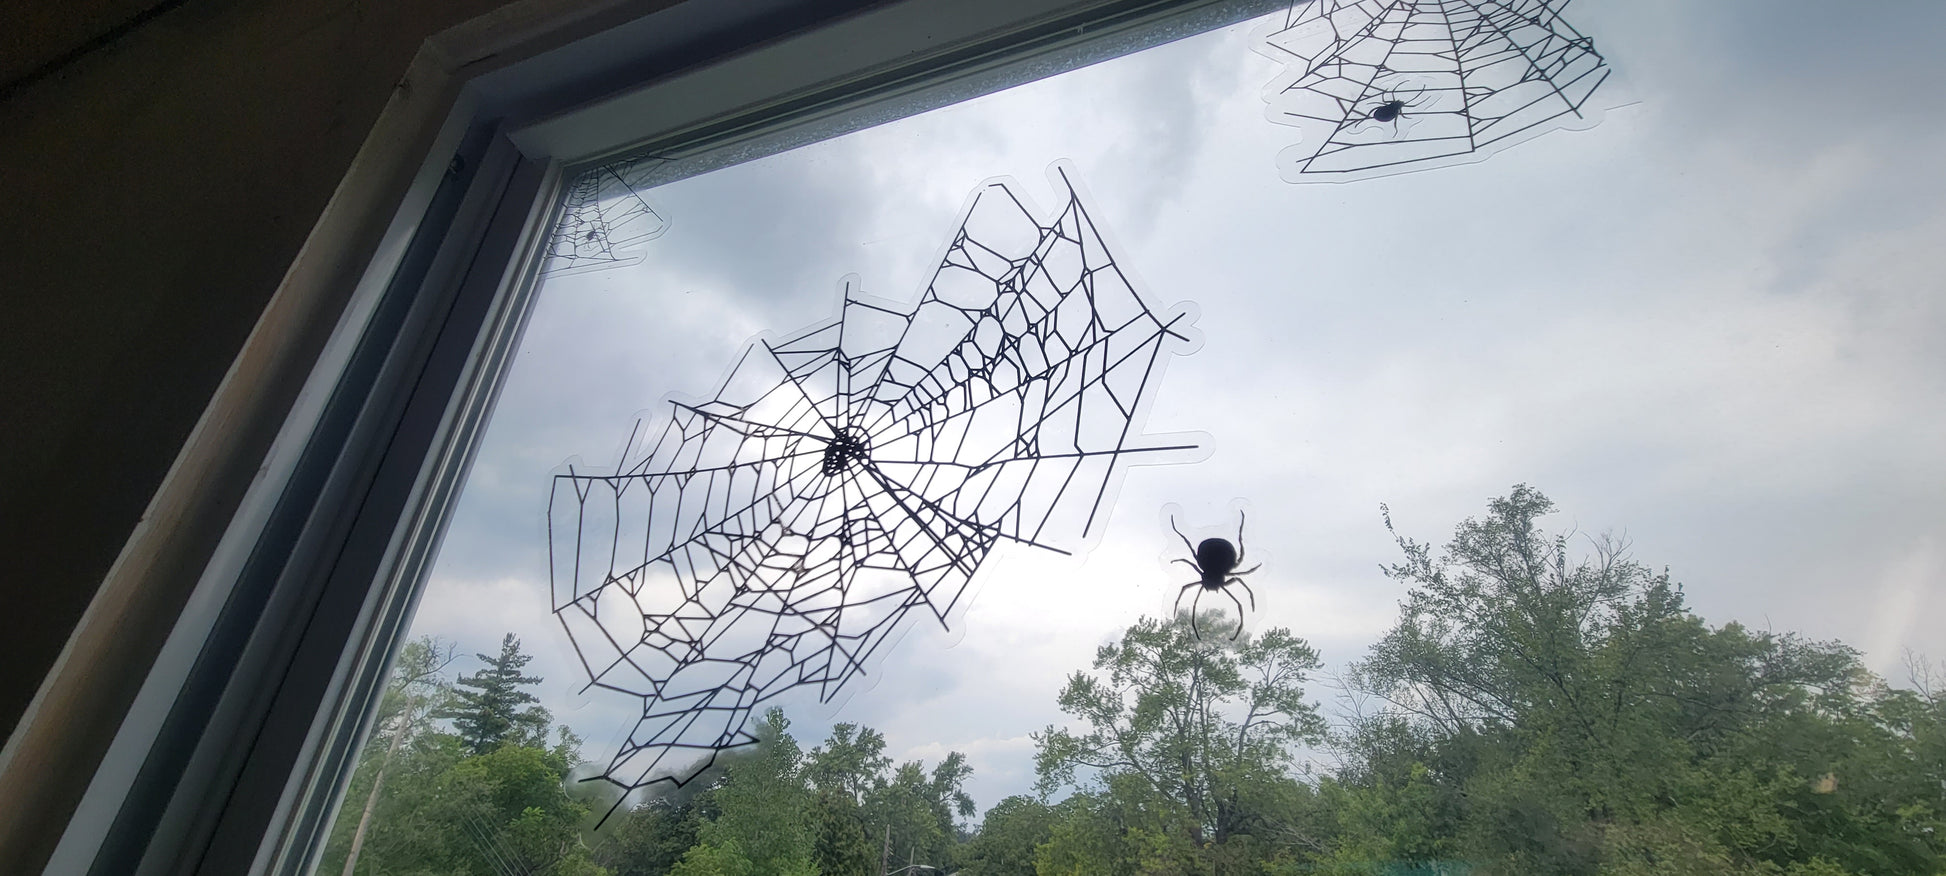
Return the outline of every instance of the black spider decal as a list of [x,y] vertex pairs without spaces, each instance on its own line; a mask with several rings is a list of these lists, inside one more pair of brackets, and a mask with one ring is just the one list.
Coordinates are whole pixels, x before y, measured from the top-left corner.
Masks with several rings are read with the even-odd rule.
[[1298,141],[1279,153],[1280,174],[1289,182],[1348,180],[1471,161],[1556,128],[1585,128],[1598,120],[1602,105],[1592,99],[1610,70],[1590,39],[1561,17],[1567,0],[1309,0],[1259,35],[1256,50],[1285,65],[1285,71],[1264,89],[1269,120],[1299,129]]
[[1192,600],[1192,628],[1200,639],[1200,631],[1196,618],[1197,607],[1204,592],[1221,590],[1235,602],[1239,612],[1238,625],[1231,638],[1233,642],[1241,633],[1244,610],[1243,604],[1227,586],[1233,584],[1241,586],[1249,597],[1251,610],[1255,609],[1254,592],[1241,577],[1261,569],[1261,564],[1237,572],[1244,559],[1243,546],[1244,515],[1240,512],[1237,544],[1233,545],[1223,538],[1208,538],[1193,546],[1177,526],[1174,517],[1170,518],[1172,528],[1190,550],[1193,558],[1178,558],[1172,562],[1188,564],[1198,573],[1199,579],[1182,586],[1174,607],[1179,614],[1181,596],[1193,588],[1199,588]]
[[1349,131],[1370,123],[1391,125],[1391,136],[1396,137],[1404,133],[1399,123],[1412,117],[1406,110],[1417,108],[1430,102],[1423,84],[1409,95],[1400,89],[1379,94],[1376,102],[1367,110],[1361,110],[1365,117],[1346,122]]

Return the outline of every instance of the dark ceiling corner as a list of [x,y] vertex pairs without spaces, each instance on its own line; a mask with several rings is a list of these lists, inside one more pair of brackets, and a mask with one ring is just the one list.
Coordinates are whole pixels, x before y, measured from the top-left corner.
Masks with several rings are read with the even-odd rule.
[[118,40],[157,17],[185,4],[187,0],[74,0],[56,3],[16,0],[0,7],[0,102],[5,100],[18,90],[53,75],[75,61]]

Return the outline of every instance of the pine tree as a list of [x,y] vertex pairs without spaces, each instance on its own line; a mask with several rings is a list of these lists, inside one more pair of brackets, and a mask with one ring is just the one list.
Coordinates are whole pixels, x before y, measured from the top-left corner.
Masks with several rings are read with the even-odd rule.
[[521,653],[519,639],[509,632],[505,637],[498,657],[476,654],[487,665],[476,673],[458,678],[454,706],[439,713],[438,717],[451,719],[465,747],[475,756],[487,753],[509,743],[544,745],[551,716],[543,707],[527,705],[538,702],[536,697],[521,688],[540,683],[542,678],[522,675],[521,670],[533,657]]

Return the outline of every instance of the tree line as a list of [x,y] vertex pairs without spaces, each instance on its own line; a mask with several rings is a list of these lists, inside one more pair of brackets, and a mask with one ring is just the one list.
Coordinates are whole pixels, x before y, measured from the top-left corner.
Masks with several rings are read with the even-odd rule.
[[1540,526],[1553,503],[1520,485],[1438,547],[1393,533],[1402,555],[1383,572],[1408,587],[1397,621],[1342,677],[1328,680],[1341,704],[1328,716],[1315,700],[1322,660],[1308,642],[1281,627],[1230,636],[1238,620],[1218,613],[1139,620],[1071,676],[1057,697],[1068,722],[1035,733],[1035,792],[1002,800],[976,821],[964,755],[894,764],[878,731],[844,723],[806,751],[779,710],[763,716],[756,746],[727,753],[703,781],[629,806],[592,833],[593,814],[615,802],[577,790],[578,741],[534,704],[518,643],[510,636],[479,673],[441,682],[452,649],[424,639],[405,648],[319,872],[351,874],[607,874],[611,876],[793,876],[906,873],[1023,874],[1334,874],[1338,876],[1649,876],[1939,876],[1946,873],[1946,694],[1939,671],[1914,658],[1903,686],[1873,675],[1849,645],[1704,621],[1688,609],[1678,583],[1629,557],[1625,543],[1597,537],[1586,550]]

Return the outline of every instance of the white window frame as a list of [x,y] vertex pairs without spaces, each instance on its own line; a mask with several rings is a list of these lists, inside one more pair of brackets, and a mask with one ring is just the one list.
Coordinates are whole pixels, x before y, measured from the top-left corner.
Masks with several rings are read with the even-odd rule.
[[[294,406],[246,414],[283,424],[158,654],[146,656],[146,676],[48,863],[48,872],[300,874],[315,866],[379,695],[531,306],[548,228],[560,208],[562,181],[589,164],[636,152],[671,156],[675,174],[691,175],[873,125],[1282,8],[1266,0],[914,0],[841,3],[783,0],[744,4],[689,0],[599,27],[570,43],[491,70],[494,53],[589,28],[585,16],[552,8],[547,23],[493,21],[433,38],[420,53],[406,82],[425,91],[387,111],[333,204],[335,210],[382,174],[373,164],[411,169],[409,182],[354,214],[385,219],[377,245],[361,250],[328,210],[296,264],[356,256],[364,265]],[[240,358],[150,508],[167,507],[201,454],[216,448],[246,362]],[[103,589],[141,584],[142,562],[170,532],[143,528],[134,535]],[[59,714],[31,708],[7,746],[9,755]],[[87,665],[88,617],[61,662]],[[268,313],[250,343],[278,328]],[[35,704],[63,681],[58,665]]]

